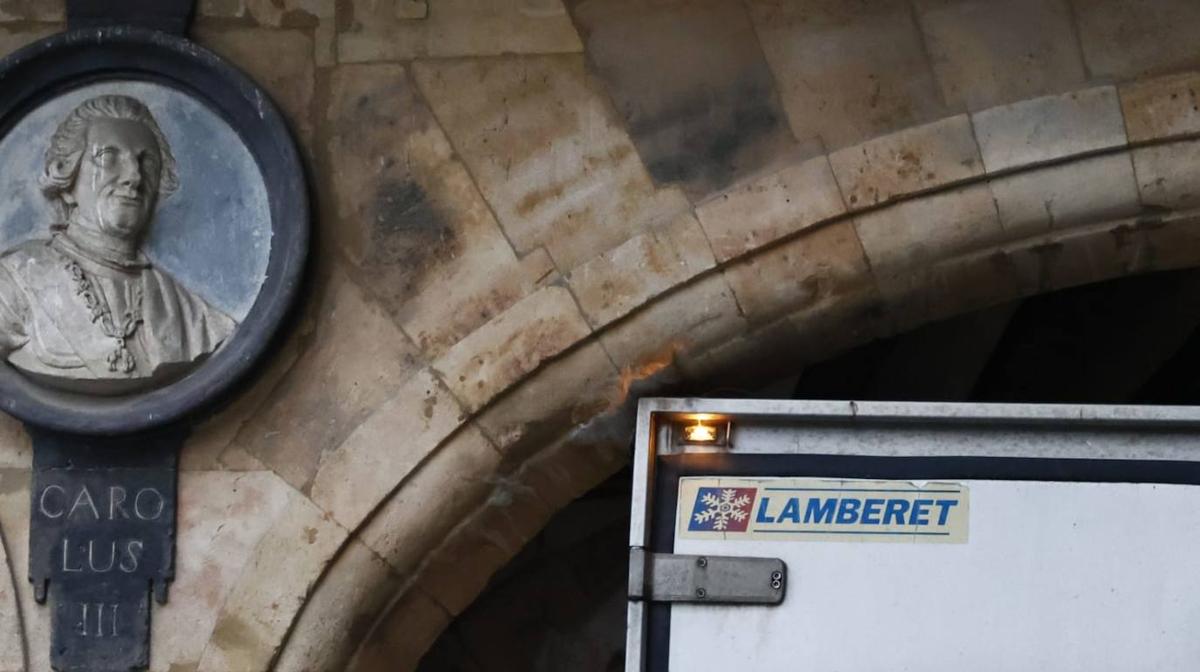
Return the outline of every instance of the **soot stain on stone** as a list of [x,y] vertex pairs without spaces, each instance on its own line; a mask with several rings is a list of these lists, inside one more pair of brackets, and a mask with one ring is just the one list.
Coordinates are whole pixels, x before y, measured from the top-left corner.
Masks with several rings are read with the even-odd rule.
[[728,186],[743,172],[755,168],[770,156],[764,156],[765,142],[775,136],[782,143],[791,141],[771,88],[761,83],[750,82],[723,92],[703,91],[683,98],[645,118],[631,120],[631,130],[653,178],[659,183],[680,184],[692,193],[705,193]]
[[413,182],[385,178],[376,188],[374,196],[373,219],[370,224],[369,249],[365,256],[365,270],[385,271],[387,275],[384,279],[389,286],[378,288],[390,295],[410,296],[424,275],[440,263],[455,256],[461,244],[454,230],[420,186]]

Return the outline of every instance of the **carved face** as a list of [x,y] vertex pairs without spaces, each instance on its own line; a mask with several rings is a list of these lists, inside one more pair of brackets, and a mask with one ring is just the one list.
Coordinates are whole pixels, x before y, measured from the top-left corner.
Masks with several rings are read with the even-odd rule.
[[115,119],[97,119],[89,125],[87,140],[76,181],[70,194],[78,221],[109,235],[124,239],[135,239],[141,236],[150,220],[157,200],[162,162],[161,154],[153,133],[140,122]]

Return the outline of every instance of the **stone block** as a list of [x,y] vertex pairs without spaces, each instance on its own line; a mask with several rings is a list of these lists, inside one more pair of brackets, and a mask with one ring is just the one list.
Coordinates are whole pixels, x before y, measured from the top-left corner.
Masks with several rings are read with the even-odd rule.
[[511,478],[525,487],[529,487],[553,510],[557,511],[578,497],[596,487],[628,463],[629,442],[609,441],[591,441],[576,437],[570,437],[547,448],[525,462]]
[[357,672],[395,672],[399,670],[415,670],[428,647],[432,645],[438,636],[450,623],[450,615],[436,602],[417,588],[409,588],[390,608],[387,614],[378,622],[359,650],[348,669]]
[[590,335],[591,331],[570,294],[565,288],[553,286],[538,291],[518,303],[452,347],[434,365],[456,397],[464,403],[468,411],[476,411],[498,394],[537,368],[545,360],[555,356]]
[[531,490],[523,488],[498,488],[484,505],[448,537],[444,543],[430,554],[415,584],[453,615],[461,614],[482,591],[493,574],[501,568],[529,542],[550,518],[551,511]]
[[19,576],[13,570],[4,544],[0,543],[0,670],[7,672],[26,672],[25,640],[14,577]]
[[897,132],[837,151],[830,155],[830,162],[849,208],[855,210],[883,203],[902,196],[935,188],[981,175],[984,167],[967,115],[959,115],[925,125]]
[[344,63],[469,56],[579,52],[584,48],[560,0],[438,0],[426,16],[413,16],[421,13],[421,7],[411,0],[350,0],[347,4],[350,16],[338,38],[339,61]]
[[1131,221],[1076,228],[1006,246],[997,251],[993,257],[997,264],[1003,263],[1013,269],[1022,295],[1034,295],[1161,268],[1154,266],[1156,254],[1160,249],[1149,235],[1161,224],[1151,222],[1147,227]]
[[1191,72],[1163,77],[1151,80],[1126,84],[1118,87],[1129,141],[1133,143],[1170,138],[1179,135],[1200,133],[1200,73]]
[[504,483],[493,476],[500,462],[500,455],[491,443],[473,424],[464,426],[428,457],[382,505],[359,531],[359,538],[402,576],[412,575],[431,549],[435,548],[463,520],[486,501],[495,487],[504,487]]
[[311,499],[347,529],[354,530],[389,493],[457,428],[461,420],[462,410],[445,388],[428,370],[423,370],[397,389],[393,398],[381,406],[336,449],[325,456],[313,481]]
[[747,323],[723,274],[715,274],[700,279],[660,298],[632,316],[600,334],[600,340],[618,367],[629,371],[653,370],[666,366],[677,360],[698,356],[706,350],[745,331]]
[[332,77],[329,119],[332,136],[329,144],[331,193],[335,194],[339,224],[331,233],[353,265],[362,285],[380,302],[431,359],[442,355],[449,347],[515,303],[555,271],[546,251],[537,248],[519,260],[485,201],[428,108],[419,100],[402,65],[341,66]]
[[395,14],[398,19],[411,20],[424,19],[428,17],[428,7],[427,0],[396,0]]
[[1200,140],[1140,148],[1133,151],[1133,161],[1138,180],[1138,185],[1143,205],[1157,209],[1182,210],[1200,206]]
[[686,365],[681,367],[684,377],[698,387],[697,392],[702,395],[708,394],[707,390],[742,390],[759,389],[765,381],[777,379],[783,372],[791,370],[799,371],[806,362],[795,358],[794,346],[798,336],[795,326],[786,317],[771,323],[757,326],[743,335],[731,339],[689,360]]
[[341,552],[325,578],[317,586],[288,637],[288,644],[272,669],[278,672],[332,672],[345,669],[356,648],[365,638],[374,619],[382,613],[401,587],[401,581],[378,556],[360,542],[352,539]]
[[872,341],[895,334],[895,328],[877,287],[873,285],[857,293],[844,295],[838,302],[829,302],[807,307],[787,317],[797,334],[790,344],[789,359],[794,362],[818,363]]
[[856,226],[861,241],[872,268],[878,275],[889,275],[899,268],[915,268],[999,242],[1002,231],[991,192],[987,184],[977,184],[947,192],[933,194],[858,216]]
[[577,267],[567,278],[567,282],[592,326],[598,328],[617,319],[666,290],[714,266],[716,262],[707,237],[692,213],[686,212],[667,224],[637,236]]
[[197,15],[201,17],[226,18],[239,18],[245,16],[246,12],[246,0],[198,0],[196,10]]
[[691,206],[679,190],[657,190],[614,112],[600,83],[586,73],[582,56],[534,57],[416,63],[414,70],[421,89],[519,253],[544,246],[564,274],[655,224],[667,222]]
[[1069,0],[917,0],[918,20],[923,30],[940,88],[948,105],[954,109],[980,110],[999,105],[1074,89],[1085,83],[1086,75],[1077,42]]
[[6,0],[0,3],[0,22],[59,22],[65,20],[65,0]]
[[[239,434],[248,422],[256,418],[279,384],[295,365],[304,346],[310,342],[315,326],[311,320],[298,322],[292,332],[270,355],[259,373],[252,378],[233,402],[216,414],[202,419],[186,439],[180,453],[179,469],[183,471],[202,471],[215,470],[248,471],[268,470],[261,460],[245,451],[244,443],[236,443]],[[297,482],[305,482],[310,474],[303,476],[304,470],[299,470],[292,475]],[[316,467],[314,462],[309,465],[310,471]]]
[[298,360],[241,428],[231,447],[247,452],[300,490],[308,487],[324,454],[338,446],[380,406],[395,394],[395,389],[419,369],[415,349],[378,306],[369,302],[360,288],[336,270],[316,311],[316,331]]
[[924,325],[965,313],[977,311],[1011,301],[1023,294],[1018,275],[1007,260],[997,255],[991,249],[945,259],[932,264],[902,269],[890,274],[878,274],[879,290],[887,315],[892,333],[903,333]]
[[481,413],[477,419],[478,423],[505,456],[503,471],[507,471],[569,432],[619,404],[624,393],[619,373],[599,342],[591,342],[548,364]]
[[176,578],[170,588],[170,600],[166,606],[155,606],[152,620],[153,670],[167,670],[173,665],[198,664],[211,636],[218,616],[257,546],[287,507],[292,489],[271,472],[186,472],[179,480],[176,561]]
[[55,27],[43,26],[32,28],[27,27],[19,29],[4,26],[0,22],[0,57],[6,56],[19,49],[58,31]]
[[1118,147],[1127,144],[1123,117],[1115,87],[1104,86],[1060,95],[1044,97],[993,108],[976,113],[972,117],[985,167],[989,173],[1040,163],[1082,153]]
[[743,314],[754,324],[775,322],[782,316],[825,302],[837,302],[844,294],[857,292],[872,284],[870,269],[852,221],[846,220],[818,228],[795,240],[730,265],[724,272]]
[[1063,165],[1046,167],[994,179],[990,183],[1002,226],[1009,236],[1041,234],[1055,228],[1064,228],[1132,216],[1140,210],[1136,180],[1130,155],[1123,153],[1080,160]]
[[585,0],[574,3],[573,15],[585,39],[589,60],[607,86],[647,167],[657,183],[680,183],[695,201],[740,178],[778,163],[798,150],[747,11],[741,3],[716,0],[665,3],[642,0]]
[[777,172],[758,177],[715,197],[697,208],[697,214],[711,243],[718,260],[723,262],[845,212],[845,206],[827,156],[822,156],[789,166]]
[[1133,79],[1149,74],[1162,73],[1183,68],[1200,66],[1200,54],[1194,47],[1196,27],[1200,25],[1200,5],[1192,0],[1089,0],[1085,2],[1074,2],[1079,39],[1087,66],[1093,77],[1111,80]]
[[27,469],[31,468],[32,462],[32,456],[31,439],[25,430],[22,422],[7,414],[0,414],[0,469],[10,468]]
[[291,491],[288,503],[250,555],[217,617],[212,636],[196,672],[228,672],[232,670],[264,670],[269,668],[310,591],[347,537],[347,532],[301,494]]
[[336,27],[332,21],[323,21],[316,26],[313,33],[314,47],[314,62],[317,68],[327,68],[337,65],[337,38]]
[[301,31],[252,28],[220,28],[198,25],[193,32],[194,39],[245,70],[271,97],[298,135],[302,144],[310,146],[314,130],[314,123],[311,112],[315,80],[313,59],[314,49],[311,37]]
[[796,138],[821,137],[831,150],[846,147],[874,137],[948,116],[951,111],[943,102],[910,4],[902,0],[816,0],[787,3],[776,0],[750,0],[749,5],[767,60],[778,82],[783,103]]
[[318,20],[329,20],[334,19],[336,0],[244,0],[250,15],[260,24],[273,27],[310,25]]
[[1162,218],[1147,218],[1123,223],[1111,229],[1113,237],[1123,249],[1131,246],[1149,258],[1145,261],[1151,271],[1200,267],[1200,218],[1193,212],[1182,216]]
[[32,587],[27,578],[29,574],[29,530],[31,493],[31,472],[27,469],[0,468],[0,530],[3,534],[3,544],[8,553],[8,562],[14,578],[12,584],[18,599],[28,658],[28,672],[51,669],[49,661],[50,645],[50,616],[46,607],[35,602]]

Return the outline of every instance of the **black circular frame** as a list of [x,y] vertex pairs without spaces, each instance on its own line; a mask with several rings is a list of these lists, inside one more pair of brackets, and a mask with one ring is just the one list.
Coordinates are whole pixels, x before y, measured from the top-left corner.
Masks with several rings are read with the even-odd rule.
[[140,80],[169,86],[195,98],[217,114],[236,131],[258,164],[268,193],[272,238],[266,277],[251,310],[226,343],[188,375],[164,387],[147,392],[117,397],[95,397],[38,386],[8,365],[0,365],[0,409],[41,428],[86,435],[109,435],[135,433],[158,428],[179,420],[215,401],[237,383],[263,354],[288,313],[300,284],[308,250],[309,208],[305,174],[292,137],[276,107],[254,82],[215,54],[186,39],[151,30],[123,27],[75,30],[51,36],[14,53],[0,61],[0,139],[38,105],[79,86],[115,80]]

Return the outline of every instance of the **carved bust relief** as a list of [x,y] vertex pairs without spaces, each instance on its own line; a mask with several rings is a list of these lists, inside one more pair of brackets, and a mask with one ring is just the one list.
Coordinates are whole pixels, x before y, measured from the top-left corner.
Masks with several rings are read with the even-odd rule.
[[[25,239],[8,246],[0,257],[0,358],[33,381],[50,387],[88,394],[119,395],[157,388],[186,374],[220,349],[237,328],[240,317],[209,300],[197,287],[156,262],[147,245],[153,231],[172,215],[160,207],[184,186],[172,145],[150,106],[134,95],[103,93],[76,102],[42,141],[42,159],[35,183],[44,201],[40,228],[36,222]],[[219,278],[223,261],[194,254],[187,264],[213,264]],[[214,228],[230,225],[212,212],[196,222]],[[220,180],[207,184],[201,175],[199,189],[213,188],[209,198],[222,199]]]
[[45,383],[96,392],[125,392],[175,376],[213,352],[230,335],[236,323],[148,261],[141,248],[159,200],[179,187],[173,154],[154,117],[143,103],[130,96],[106,95],[87,100],[73,109],[50,139],[40,185],[59,216],[46,239],[29,241],[0,256],[0,353],[17,369]]

